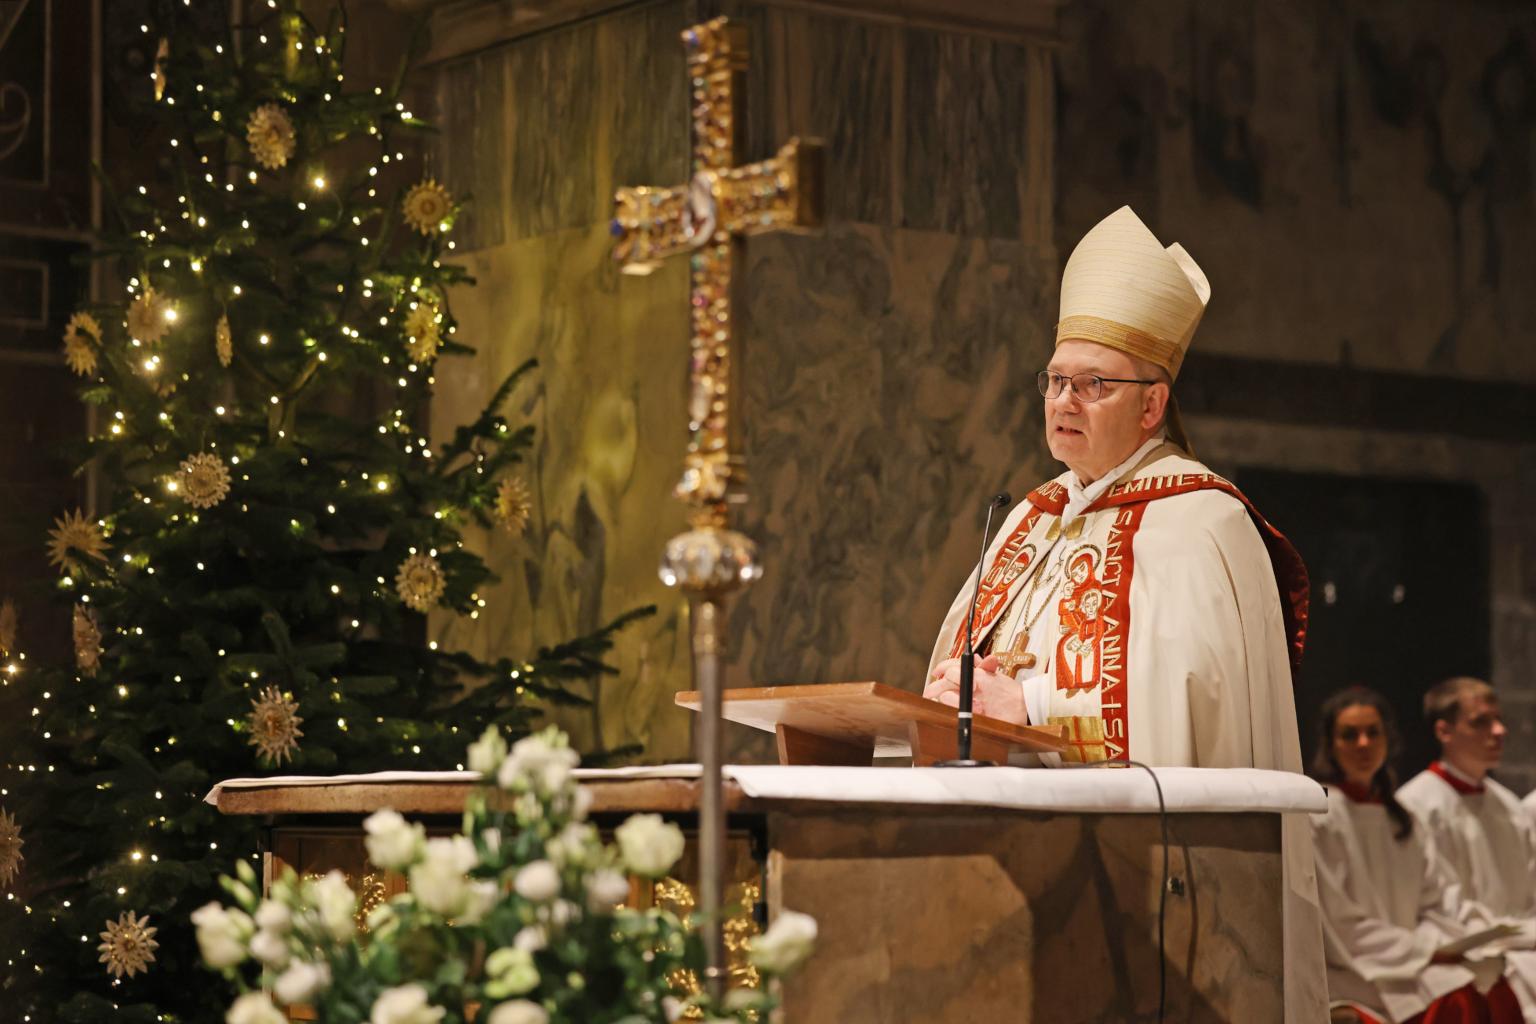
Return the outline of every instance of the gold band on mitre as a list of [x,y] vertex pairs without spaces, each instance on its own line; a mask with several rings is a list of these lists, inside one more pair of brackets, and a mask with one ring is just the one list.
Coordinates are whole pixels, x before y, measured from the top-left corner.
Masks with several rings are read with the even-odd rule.
[[1124,352],[1134,357],[1149,361],[1165,369],[1172,378],[1176,378],[1184,356],[1184,350],[1177,344],[1157,337],[1124,324],[1097,316],[1078,314],[1063,318],[1058,324],[1056,334],[1056,346],[1067,340],[1082,340],[1104,345]]

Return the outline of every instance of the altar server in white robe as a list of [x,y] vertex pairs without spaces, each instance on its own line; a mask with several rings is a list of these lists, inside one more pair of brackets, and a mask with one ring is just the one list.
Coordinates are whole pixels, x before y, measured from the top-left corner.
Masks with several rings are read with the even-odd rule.
[[1496,694],[1487,682],[1460,676],[1438,684],[1425,695],[1424,714],[1441,748],[1440,758],[1400,788],[1397,796],[1431,837],[1466,899],[1471,899],[1519,930],[1504,943],[1507,975],[1521,1003],[1527,1021],[1536,1022],[1536,826],[1516,795],[1488,775],[1501,762],[1506,734]]
[[1329,809],[1313,817],[1330,1000],[1336,1008],[1347,1008],[1363,1024],[1448,1024],[1483,1021],[1517,1024],[1523,1019],[1516,997],[1503,977],[1503,957],[1480,949],[1458,956],[1439,952],[1447,943],[1488,927],[1491,915],[1463,898],[1436,854],[1432,840],[1395,798],[1396,780],[1388,758],[1398,744],[1390,705],[1375,691],[1355,686],[1332,696],[1321,708],[1313,776],[1328,786]]
[[[1228,483],[1190,456],[1171,389],[1212,290],[1203,272],[1177,243],[1165,248],[1127,206],[1098,223],[1079,243],[1065,267],[1054,354],[1038,378],[1048,447],[1068,471],[1032,492],[1005,521],[983,559],[980,602],[971,633],[978,656],[974,710],[978,713],[1022,723],[1060,724],[1067,730],[1073,761],[1132,759],[1149,764],[1302,770],[1291,679],[1303,642],[1308,595],[1305,569],[1292,546]],[[1324,1016],[1326,998],[1309,826],[1304,816],[1286,817],[1286,1019],[1311,1023]],[[973,575],[955,597],[933,650],[925,696],[954,705]]]

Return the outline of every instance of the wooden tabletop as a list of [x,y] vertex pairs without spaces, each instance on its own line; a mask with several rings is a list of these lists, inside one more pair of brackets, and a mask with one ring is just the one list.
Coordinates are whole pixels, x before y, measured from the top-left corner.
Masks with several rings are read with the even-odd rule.
[[[875,681],[727,689],[722,693],[722,716],[730,721],[771,733],[780,725],[838,740],[856,740],[871,744],[877,757],[911,756],[909,724],[918,723],[954,732],[957,722],[957,709]],[[1070,746],[1060,725],[1030,726],[978,714],[972,719],[975,736],[988,737],[1016,751],[1064,753]],[[675,703],[698,712],[703,699],[696,690],[676,694]]]
[[[404,814],[460,815],[473,785],[466,782],[435,783],[353,783],[319,786],[284,786],[227,788],[219,792],[216,805],[221,814],[241,815],[369,814],[386,806]],[[582,783],[593,799],[592,813],[679,813],[697,810],[702,788],[699,779],[634,779]],[[735,782],[726,779],[722,788],[726,811],[753,810],[753,803]]]

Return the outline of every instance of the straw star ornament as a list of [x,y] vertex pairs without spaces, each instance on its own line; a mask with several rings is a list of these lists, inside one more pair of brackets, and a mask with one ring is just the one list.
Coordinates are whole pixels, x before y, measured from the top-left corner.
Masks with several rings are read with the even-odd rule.
[[85,519],[78,509],[56,519],[54,529],[49,531],[49,560],[61,571],[80,572],[85,564],[84,558],[105,562],[106,542],[97,524]]
[[19,826],[14,817],[10,816],[4,809],[0,809],[0,887],[9,887],[18,874],[24,858],[21,851],[24,844]]
[[87,376],[95,372],[97,364],[97,349],[101,345],[102,330],[98,321],[88,313],[76,312],[67,323],[63,338],[63,349],[66,363],[72,372],[80,376]]
[[299,727],[304,720],[297,715],[298,704],[290,699],[275,686],[269,686],[262,690],[258,698],[253,700],[248,722],[251,733],[250,743],[257,748],[259,756],[269,763],[280,764],[298,749],[298,739],[304,735]]
[[260,106],[253,111],[247,123],[247,143],[255,160],[269,170],[277,170],[285,166],[294,154],[296,143],[295,130],[291,119],[284,109],[276,103],[268,103]]
[[74,650],[78,669],[84,675],[90,677],[95,675],[99,667],[102,650],[100,629],[94,612],[80,604],[75,604],[73,611],[73,621],[72,626]]
[[106,930],[100,933],[103,942],[97,947],[101,954],[99,960],[114,977],[132,976],[140,972],[146,972],[155,959],[155,951],[159,945],[153,938],[158,928],[148,926],[148,916],[138,917],[131,911],[124,911],[115,922],[109,919],[106,923]]
[[400,566],[395,581],[398,595],[406,605],[416,611],[424,613],[430,610],[444,592],[446,581],[442,568],[435,558],[418,552],[409,556]]

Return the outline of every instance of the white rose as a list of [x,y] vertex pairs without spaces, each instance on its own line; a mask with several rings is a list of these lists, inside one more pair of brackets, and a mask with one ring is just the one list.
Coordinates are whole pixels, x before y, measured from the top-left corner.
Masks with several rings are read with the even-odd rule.
[[555,793],[560,791],[570,782],[572,766],[560,761],[553,760],[544,764],[540,769],[537,777],[543,792],[548,793]]
[[638,814],[632,816],[614,831],[625,865],[632,873],[651,878],[662,877],[683,854],[684,840],[682,831],[675,825],[666,822],[657,814]]
[[560,894],[561,884],[559,872],[549,860],[537,860],[526,865],[518,871],[514,881],[514,889],[522,897],[533,902],[547,902]]
[[321,923],[335,941],[344,942],[352,937],[355,925],[356,899],[343,874],[336,869],[314,883],[313,893],[314,904],[319,913]]
[[275,1007],[267,995],[262,992],[250,992],[238,997],[227,1012],[225,1018],[226,1024],[287,1024],[287,1017]]
[[496,828],[487,828],[481,832],[481,840],[487,851],[493,854],[499,853],[502,843],[502,833],[500,829]]
[[282,934],[286,933],[290,929],[292,921],[292,914],[288,907],[283,904],[270,900],[263,900],[254,916],[255,925],[261,929]]
[[585,881],[589,908],[595,912],[610,912],[618,905],[623,903],[629,896],[629,882],[625,875],[612,869],[601,869],[588,876]]
[[276,932],[263,929],[256,933],[250,944],[251,954],[264,965],[274,970],[281,970],[286,967],[290,957],[290,952],[285,938]]
[[681,1018],[685,1008],[685,1003],[673,996],[667,996],[662,999],[662,1005],[665,1019],[669,1024],[673,1024]]
[[526,827],[535,824],[544,817],[544,809],[543,804],[535,793],[530,791],[520,794],[514,802],[513,807],[514,814],[519,824]]
[[518,999],[499,1004],[491,1011],[486,1024],[547,1024],[550,1015],[538,1004],[524,999]]
[[551,925],[558,928],[563,927],[578,919],[580,915],[580,908],[574,903],[568,900],[560,899],[550,904],[547,911],[548,919]]
[[572,817],[578,820],[584,820],[589,814],[593,801],[593,796],[590,790],[583,787],[577,789],[574,794],[571,812]]
[[196,936],[203,959],[212,968],[221,970],[238,965],[247,957],[245,944],[255,929],[249,916],[238,910],[227,909],[216,902],[210,902],[192,914],[191,919],[196,927]]
[[420,984],[414,983],[387,989],[380,995],[373,1005],[369,1020],[371,1024],[437,1024],[447,1012],[444,1008],[432,1006],[427,1002],[427,990]]
[[801,964],[811,953],[817,936],[817,925],[815,919],[803,913],[784,911],[774,921],[765,933],[749,940],[749,954],[751,962],[766,972],[778,975],[787,974]]
[[409,871],[410,889],[422,906],[428,910],[450,918],[463,914],[470,908],[472,892],[466,873],[478,863],[473,844],[467,837],[461,835],[445,838],[435,838],[427,842],[424,858]]
[[378,810],[363,822],[367,835],[365,841],[370,860],[376,865],[387,870],[405,870],[420,858],[425,848],[424,830],[420,824],[410,825],[395,810]]
[[496,880],[484,879],[470,882],[464,910],[454,918],[457,924],[470,925],[479,923],[495,905],[501,894],[500,886]]
[[317,993],[330,984],[330,970],[328,964],[320,963],[295,962],[275,980],[273,988],[278,1000],[286,1004],[309,1002]]
[[484,969],[486,976],[484,992],[487,998],[493,1000],[525,995],[535,989],[540,984],[540,975],[535,965],[532,953],[512,947],[506,947],[493,951],[484,962]]
[[368,929],[376,938],[394,927],[398,922],[397,914],[392,906],[388,902],[376,906],[367,914],[366,922]]
[[546,855],[559,866],[584,863],[597,840],[596,830],[589,824],[572,822],[566,825],[561,832],[547,842],[545,848]]
[[489,726],[480,739],[469,746],[467,760],[469,769],[483,776],[495,775],[509,752],[506,743],[497,727]]
[[[497,776],[499,785],[508,789],[524,789],[543,785],[551,781],[562,782],[579,762],[579,755],[567,746],[553,743],[550,732],[525,737],[514,744],[508,757],[500,766]],[[554,790],[545,788],[546,794]]]
[[530,953],[534,953],[543,950],[547,945],[547,934],[543,926],[531,925],[522,928],[515,936],[513,942],[514,948]]

